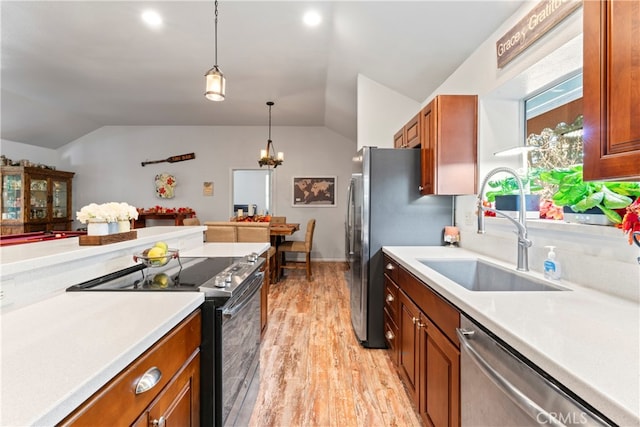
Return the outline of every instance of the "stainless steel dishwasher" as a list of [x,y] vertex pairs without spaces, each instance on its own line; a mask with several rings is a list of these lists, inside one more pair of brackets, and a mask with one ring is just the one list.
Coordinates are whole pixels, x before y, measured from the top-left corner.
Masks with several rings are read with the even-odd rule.
[[555,382],[511,348],[466,316],[461,315],[461,326],[457,331],[461,349],[461,423],[463,427],[472,426],[600,426],[610,426],[615,425]]

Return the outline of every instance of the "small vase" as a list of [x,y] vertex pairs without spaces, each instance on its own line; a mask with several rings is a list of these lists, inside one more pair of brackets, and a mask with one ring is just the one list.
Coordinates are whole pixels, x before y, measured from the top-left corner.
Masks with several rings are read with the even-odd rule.
[[118,232],[118,222],[117,222],[113,221],[115,222],[110,222],[108,223],[108,227],[109,229],[108,234],[117,234]]
[[87,235],[99,236],[104,235],[109,235],[109,224],[105,221],[99,222],[93,221],[89,221],[87,225]]
[[118,223],[118,232],[120,233],[129,232],[130,230],[131,225],[130,221],[126,220],[119,220]]

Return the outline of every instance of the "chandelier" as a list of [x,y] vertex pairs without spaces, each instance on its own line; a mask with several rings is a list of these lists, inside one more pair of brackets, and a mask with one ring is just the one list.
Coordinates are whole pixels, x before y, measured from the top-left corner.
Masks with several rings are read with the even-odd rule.
[[213,68],[209,69],[205,75],[206,79],[206,89],[205,96],[208,100],[215,101],[223,101],[225,98],[225,86],[226,84],[224,76],[218,66],[217,55],[217,37],[218,15],[218,1],[216,0],[215,3],[214,40],[214,64]]
[[264,166],[271,167],[275,168],[283,163],[284,159],[284,156],[283,152],[278,152],[276,157],[271,138],[271,108],[275,103],[269,100],[266,104],[269,108],[269,131],[266,149],[260,151],[260,158],[258,161],[260,167]]

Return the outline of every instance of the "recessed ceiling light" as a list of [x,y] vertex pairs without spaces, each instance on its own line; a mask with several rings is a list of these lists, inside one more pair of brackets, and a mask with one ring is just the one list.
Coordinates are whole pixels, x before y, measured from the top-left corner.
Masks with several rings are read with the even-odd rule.
[[315,11],[309,11],[304,14],[303,19],[304,23],[308,26],[316,26],[320,24],[322,20],[322,19],[319,13]]
[[155,11],[151,10],[147,10],[142,13],[142,19],[149,27],[153,28],[157,28],[161,26],[163,22],[162,17]]

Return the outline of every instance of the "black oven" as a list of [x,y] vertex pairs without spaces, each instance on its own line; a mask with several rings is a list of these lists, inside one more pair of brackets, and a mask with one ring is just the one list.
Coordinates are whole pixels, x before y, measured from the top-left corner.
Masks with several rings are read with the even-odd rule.
[[182,291],[203,292],[206,298],[202,306],[201,381],[201,423],[203,427],[236,425],[237,420],[253,408],[257,396],[248,392],[254,378],[259,378],[260,316],[260,293],[264,273],[260,270],[265,260],[253,254],[242,258],[180,258],[179,264],[158,269],[149,269],[138,265],[70,287],[66,291]]

